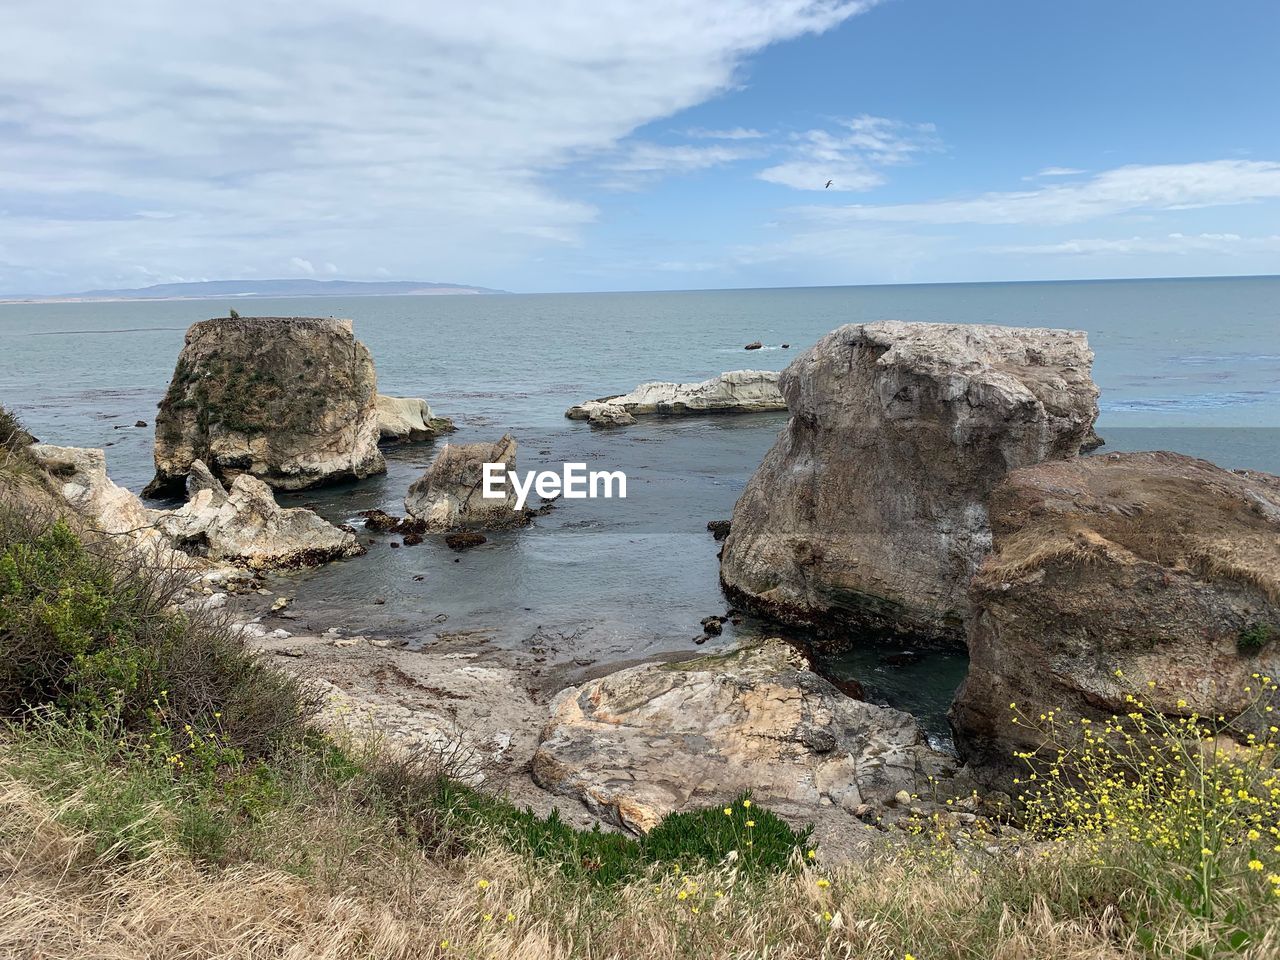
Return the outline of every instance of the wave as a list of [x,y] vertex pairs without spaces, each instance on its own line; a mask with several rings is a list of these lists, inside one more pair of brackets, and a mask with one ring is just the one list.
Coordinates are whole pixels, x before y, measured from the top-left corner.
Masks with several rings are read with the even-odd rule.
[[1259,354],[1235,353],[1233,354],[1219,354],[1191,355],[1170,358],[1170,362],[1189,365],[1207,365],[1227,363],[1263,363],[1280,362],[1280,355],[1272,354]]
[[1175,412],[1183,410],[1193,410],[1216,409],[1259,404],[1280,396],[1280,390],[1260,390],[1226,393],[1193,395],[1178,397],[1137,398],[1103,401],[1099,408],[1105,412]]

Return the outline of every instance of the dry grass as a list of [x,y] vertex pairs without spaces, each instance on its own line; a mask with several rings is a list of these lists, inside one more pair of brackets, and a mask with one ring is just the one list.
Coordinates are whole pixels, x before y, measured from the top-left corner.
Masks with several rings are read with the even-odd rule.
[[1109,552],[1114,552],[1118,546],[1105,540],[1086,527],[1072,530],[1054,531],[1046,535],[1041,532],[1016,535],[1003,544],[998,552],[990,555],[981,568],[981,575],[984,580],[995,583],[1020,579],[1054,563],[1084,563],[1097,560]]
[[1205,577],[1234,580],[1260,590],[1271,603],[1280,603],[1280,565],[1276,561],[1276,538],[1255,534],[1251,536],[1240,535],[1232,539],[1196,540],[1188,546],[1188,556]]
[[819,957],[1005,960],[1142,957],[1114,893],[1096,885],[1087,896],[1074,887],[1083,879],[1035,855],[1010,854],[996,870],[888,852],[872,861],[827,872],[815,864],[763,882],[746,882],[727,869],[687,876],[671,870],[616,890],[589,889],[503,850],[488,847],[446,862],[404,849],[325,884],[249,864],[217,872],[199,869],[172,850],[159,847],[140,860],[121,863],[93,853],[92,839],[64,828],[44,798],[12,775],[12,766],[0,758],[0,957],[93,957],[108,960],[166,960],[170,958],[412,958],[442,956],[512,958],[658,958]]

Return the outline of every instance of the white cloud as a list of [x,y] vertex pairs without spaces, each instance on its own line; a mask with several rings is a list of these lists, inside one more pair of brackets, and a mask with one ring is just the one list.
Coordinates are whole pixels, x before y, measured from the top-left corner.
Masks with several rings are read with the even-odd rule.
[[1175,232],[1159,237],[1096,238],[1076,239],[1050,243],[994,246],[987,249],[990,253],[1087,256],[1102,256],[1136,254],[1173,254],[1177,255],[1207,253],[1234,255],[1265,251],[1280,251],[1280,235],[1247,236],[1231,233],[1210,233],[1188,234]]
[[737,128],[719,130],[700,128],[692,128],[685,131],[686,136],[697,139],[746,140],[751,139],[760,139],[766,136],[764,132],[750,128],[737,127]]
[[296,271],[304,273],[310,276],[314,276],[316,272],[314,265],[308,260],[294,256],[290,258],[289,265]]
[[1081,175],[1088,172],[1082,169],[1058,166],[1052,166],[1043,168],[1033,175],[1022,178],[1025,180],[1031,180],[1040,178],[1061,177],[1067,177]]
[[[108,284],[138,262],[161,274],[226,274],[246,263],[286,263],[302,247],[315,263],[338,262],[355,277],[383,267],[398,275],[500,284],[508,270],[550,243],[574,242],[596,213],[591,206],[550,186],[549,174],[589,157],[607,157],[632,131],[734,88],[744,59],[770,44],[830,28],[870,7],[877,0],[617,0],[608,4],[514,0],[464,5],[447,0],[319,0],[301,7],[246,0],[183,7],[180,17],[167,0],[122,0],[113,4],[77,4],[75,15],[42,0],[10,0],[0,40],[0,212],[5,244],[0,287],[20,287],[25,279],[51,289]],[[666,157],[677,168],[709,158]],[[135,211],[165,211],[162,220]]]
[[1240,204],[1280,198],[1280,162],[1219,160],[1198,163],[1126,166],[1100,173],[1085,181],[1047,185],[1035,190],[989,193],[970,199],[946,199],[917,203],[808,208],[807,215],[829,221],[868,221],[931,224],[1066,224],[1137,211],[1146,212],[1169,211]]
[[637,141],[626,144],[617,157],[602,163],[603,170],[609,175],[609,185],[616,188],[631,189],[659,176],[689,174],[719,166],[757,155],[755,148],[716,144],[706,146],[686,145],[666,145]]
[[840,191],[861,191],[880,185],[885,179],[879,168],[906,163],[922,152],[939,148],[933,124],[912,124],[886,118],[864,115],[839,122],[835,133],[820,128],[793,135],[790,150],[791,158],[758,173],[759,179],[802,190],[823,190],[828,180],[832,181],[830,189]]

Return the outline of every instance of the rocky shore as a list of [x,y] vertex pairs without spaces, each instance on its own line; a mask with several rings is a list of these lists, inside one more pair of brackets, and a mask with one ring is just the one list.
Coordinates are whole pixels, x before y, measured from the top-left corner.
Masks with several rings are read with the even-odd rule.
[[[740,370],[697,384],[646,384],[629,394],[572,407],[567,415],[613,426],[645,414],[788,409],[791,418],[723,524],[722,584],[735,605],[755,612],[764,637],[792,626],[817,631],[817,645],[854,645],[873,633],[966,648],[972,665],[951,712],[959,757],[933,749],[912,716],[838,689],[783,639],[707,647],[707,655],[644,663],[581,664],[567,640],[549,665],[537,646],[500,651],[481,633],[437,633],[430,646],[418,638],[345,633],[266,587],[261,572],[359,556],[365,549],[356,535],[305,508],[281,508],[273,492],[381,470],[378,442],[432,441],[454,426],[419,399],[380,396],[372,358],[344,320],[237,318],[192,326],[156,423],[154,490],[186,492],[183,506],[157,510],[109,480],[104,451],[37,444],[29,448],[59,496],[89,530],[119,538],[154,563],[190,576],[189,605],[225,609],[256,648],[325,691],[328,723],[404,747],[454,751],[471,778],[542,810],[643,833],[669,813],[724,801],[744,790],[796,822],[813,821],[827,848],[851,855],[874,834],[936,816],[974,836],[1000,830],[1017,751],[1035,746],[1009,709],[1098,717],[1125,710],[1131,682],[1160,682],[1146,705],[1165,714],[1213,716],[1240,708],[1240,690],[1256,670],[1280,676],[1280,478],[1226,469],[1169,452],[1080,456],[1094,444],[1098,394],[1085,335],[1076,331],[894,322],[852,324],[831,332],[779,374]],[[416,538],[434,534],[485,539],[479,531],[523,526],[535,512],[481,496],[484,463],[516,467],[517,440],[507,433],[494,443],[444,444],[405,495],[406,519],[366,510],[366,527]],[[706,618],[701,642],[720,636],[725,617]]]

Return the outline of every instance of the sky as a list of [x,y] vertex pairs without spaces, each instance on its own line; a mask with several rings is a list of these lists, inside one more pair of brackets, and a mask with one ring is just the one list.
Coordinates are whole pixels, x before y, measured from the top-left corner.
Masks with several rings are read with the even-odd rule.
[[5,0],[0,40],[0,293],[56,293],[208,279],[296,277],[446,281],[521,291],[624,290],[1280,273],[1280,2],[1263,0],[501,0],[462,4],[449,0],[311,0],[306,5],[243,0],[178,5],[169,0]]

